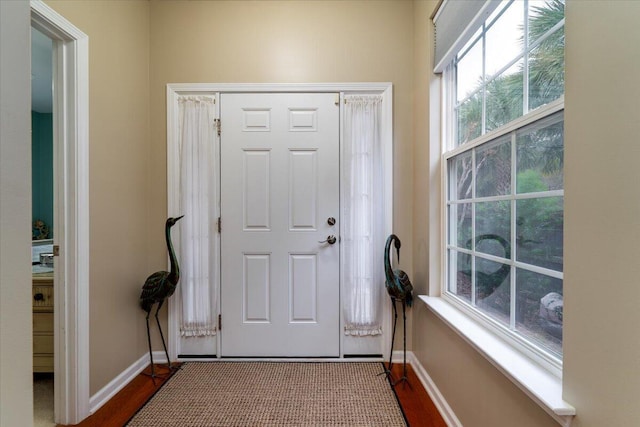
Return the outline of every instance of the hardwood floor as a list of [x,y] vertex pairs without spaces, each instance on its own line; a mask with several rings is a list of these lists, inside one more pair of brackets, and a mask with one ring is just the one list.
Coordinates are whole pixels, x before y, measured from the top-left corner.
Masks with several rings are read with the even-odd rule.
[[157,377],[154,382],[150,375],[150,366],[141,373],[95,413],[75,426],[82,427],[122,427],[160,388],[170,376],[166,365],[156,365],[156,373],[164,378]]
[[[93,415],[81,423],[76,427],[121,427],[129,420],[164,383],[168,378],[156,378],[155,385],[149,374],[151,369],[147,368],[143,373],[139,375]],[[446,427],[446,424],[438,412],[435,406],[410,365],[407,365],[407,376],[410,384],[402,383],[395,386],[395,390],[410,427]],[[400,378],[402,374],[402,364],[393,364],[392,373],[395,378]],[[167,374],[167,369],[156,367],[156,371],[161,375]]]
[[[416,375],[411,365],[407,365],[407,376],[409,380],[409,384],[403,383],[397,384],[394,389],[401,405],[407,421],[410,427],[447,427],[447,426],[422,384]],[[392,367],[392,374],[394,378],[398,378],[402,377],[402,364],[398,363],[394,363]]]

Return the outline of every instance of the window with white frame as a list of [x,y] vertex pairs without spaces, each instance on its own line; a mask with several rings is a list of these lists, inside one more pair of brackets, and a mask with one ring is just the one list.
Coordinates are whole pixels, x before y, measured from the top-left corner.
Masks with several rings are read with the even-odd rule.
[[[563,170],[564,18],[564,0],[477,1],[483,6],[459,26],[459,33],[448,36],[452,41],[438,52],[438,36],[436,44],[436,71],[443,71],[444,92],[443,115],[445,125],[443,159],[445,169],[446,239],[446,279],[443,294],[472,312],[478,320],[505,333],[518,343],[560,366],[562,357],[563,295]],[[446,40],[451,27],[442,28],[446,15],[440,23],[436,15],[436,33]]]

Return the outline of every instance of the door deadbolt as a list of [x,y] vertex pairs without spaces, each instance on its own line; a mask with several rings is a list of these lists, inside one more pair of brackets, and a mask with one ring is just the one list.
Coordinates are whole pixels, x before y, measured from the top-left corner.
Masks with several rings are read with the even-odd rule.
[[331,226],[335,225],[336,221],[337,220],[333,217],[329,217],[327,220],[327,223]]
[[328,243],[332,245],[337,241],[336,237],[332,235],[329,235],[326,240],[320,241],[318,242],[321,243]]

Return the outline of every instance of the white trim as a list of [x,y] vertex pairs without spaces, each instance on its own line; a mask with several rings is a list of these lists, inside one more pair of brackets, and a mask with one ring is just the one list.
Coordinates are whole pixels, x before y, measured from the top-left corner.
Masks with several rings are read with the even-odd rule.
[[[177,100],[179,95],[215,95],[219,101],[221,93],[319,93],[334,92],[340,94],[339,100],[341,108],[344,94],[363,93],[378,93],[383,95],[383,125],[382,134],[384,149],[385,187],[384,191],[386,203],[386,232],[391,233],[393,226],[393,169],[393,91],[391,82],[372,83],[169,83],[166,87],[167,117],[167,178],[168,186],[167,193],[168,203],[167,207],[169,216],[176,212],[178,198],[177,187],[177,166],[174,162],[178,138]],[[180,338],[178,322],[180,307],[175,298],[170,298],[168,309],[169,316],[168,349],[170,358],[175,361],[180,351]],[[391,303],[383,305],[383,314],[382,354],[388,354],[390,347],[388,338],[391,328]],[[357,359],[344,358],[344,342],[342,310],[340,308],[340,361],[352,361]],[[220,346],[223,330],[217,334],[216,357],[220,358]],[[219,102],[217,102],[216,109],[219,118]],[[188,358],[183,360],[201,360]],[[209,362],[213,359],[203,358]],[[318,359],[324,361],[333,359]],[[370,361],[375,359],[365,358]]]
[[539,120],[551,117],[556,113],[564,110],[564,96],[563,96],[549,103],[532,110],[526,114],[515,119],[502,126],[483,134],[469,142],[453,147],[454,142],[452,138],[443,135],[444,146],[443,159],[446,160],[457,155],[470,150],[486,143],[507,135]]
[[460,336],[560,424],[565,427],[569,427],[576,412],[575,408],[562,399],[562,379],[536,363],[507,343],[452,306],[442,298],[431,297],[420,295],[419,299],[446,324],[450,327]]
[[[451,205],[472,203],[483,202],[507,201],[516,200],[523,200],[537,198],[560,197],[564,197],[564,190],[551,190],[547,191],[539,192],[519,193],[493,196],[471,197],[463,199],[448,200],[446,204]],[[512,188],[516,188],[515,179],[517,174],[512,174]],[[512,151],[515,146],[515,144],[512,144]],[[515,156],[511,157],[515,159]]]
[[[393,208],[394,204],[393,191],[394,162],[393,149],[393,90],[392,85],[389,84],[383,95],[385,102],[383,102],[382,125],[383,161],[383,169],[385,174],[384,181],[385,186],[384,191],[384,204],[386,207],[385,215],[386,221],[385,225],[386,235],[390,235],[393,231]],[[383,357],[392,350],[390,340],[387,338],[391,335],[392,327],[392,304],[390,299],[383,298],[389,302],[383,305],[383,320],[382,327]]]
[[[413,352],[407,350],[407,363],[411,365],[415,373],[445,422],[450,427],[462,427],[462,423],[461,423],[433,380],[431,378],[424,367],[419,361]],[[393,351],[393,363],[402,363],[403,359],[403,351]]]
[[89,193],[89,133],[88,36],[40,0],[31,0],[31,25],[55,41],[57,60],[54,86],[61,89],[54,95],[59,113],[54,125],[58,157],[56,163],[58,182],[56,189],[57,201],[56,239],[61,249],[61,255],[57,261],[55,281],[65,286],[55,286],[55,316],[54,320],[55,340],[54,344],[56,381],[54,387],[56,421],[61,424],[75,424],[83,420],[89,413]]
[[286,92],[301,93],[324,92],[384,92],[392,87],[392,83],[388,82],[380,83],[374,83],[264,83],[171,83],[167,84],[167,93],[192,94],[203,92],[224,92],[245,93]]
[[[150,365],[149,353],[146,353],[118,375],[96,393],[90,397],[89,401],[90,405],[90,414],[93,414],[111,399],[127,385],[147,367]],[[167,363],[166,357],[164,351],[153,351],[154,364]]]

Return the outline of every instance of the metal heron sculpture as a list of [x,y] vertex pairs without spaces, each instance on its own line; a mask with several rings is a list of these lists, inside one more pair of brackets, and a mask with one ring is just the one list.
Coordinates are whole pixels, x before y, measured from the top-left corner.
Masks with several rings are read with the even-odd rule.
[[159,311],[166,299],[173,295],[180,277],[180,272],[178,263],[171,240],[170,230],[183,216],[173,218],[168,218],[165,224],[165,235],[167,247],[170,259],[170,271],[158,271],[149,276],[146,280],[142,288],[142,292],[140,298],[140,307],[147,313],[146,318],[147,334],[151,366],[151,375],[155,380],[155,372],[151,344],[149,325],[149,318],[153,305],[157,303],[157,307],[155,316],[164,349],[167,359],[169,369],[171,370],[171,364],[158,316]]
[[401,301],[403,312],[403,352],[404,356],[403,361],[403,376],[397,381],[392,384],[394,385],[403,381],[408,382],[406,371],[406,306],[412,307],[413,297],[412,293],[413,287],[407,274],[403,271],[398,269],[394,270],[392,269],[390,257],[390,249],[393,241],[395,247],[398,261],[399,263],[401,242],[395,234],[391,234],[387,239],[385,246],[384,259],[384,267],[386,280],[385,285],[388,293],[392,301],[394,313],[394,321],[391,346],[388,369],[383,372],[390,376],[391,374],[393,346],[398,315],[397,312],[396,301]]

